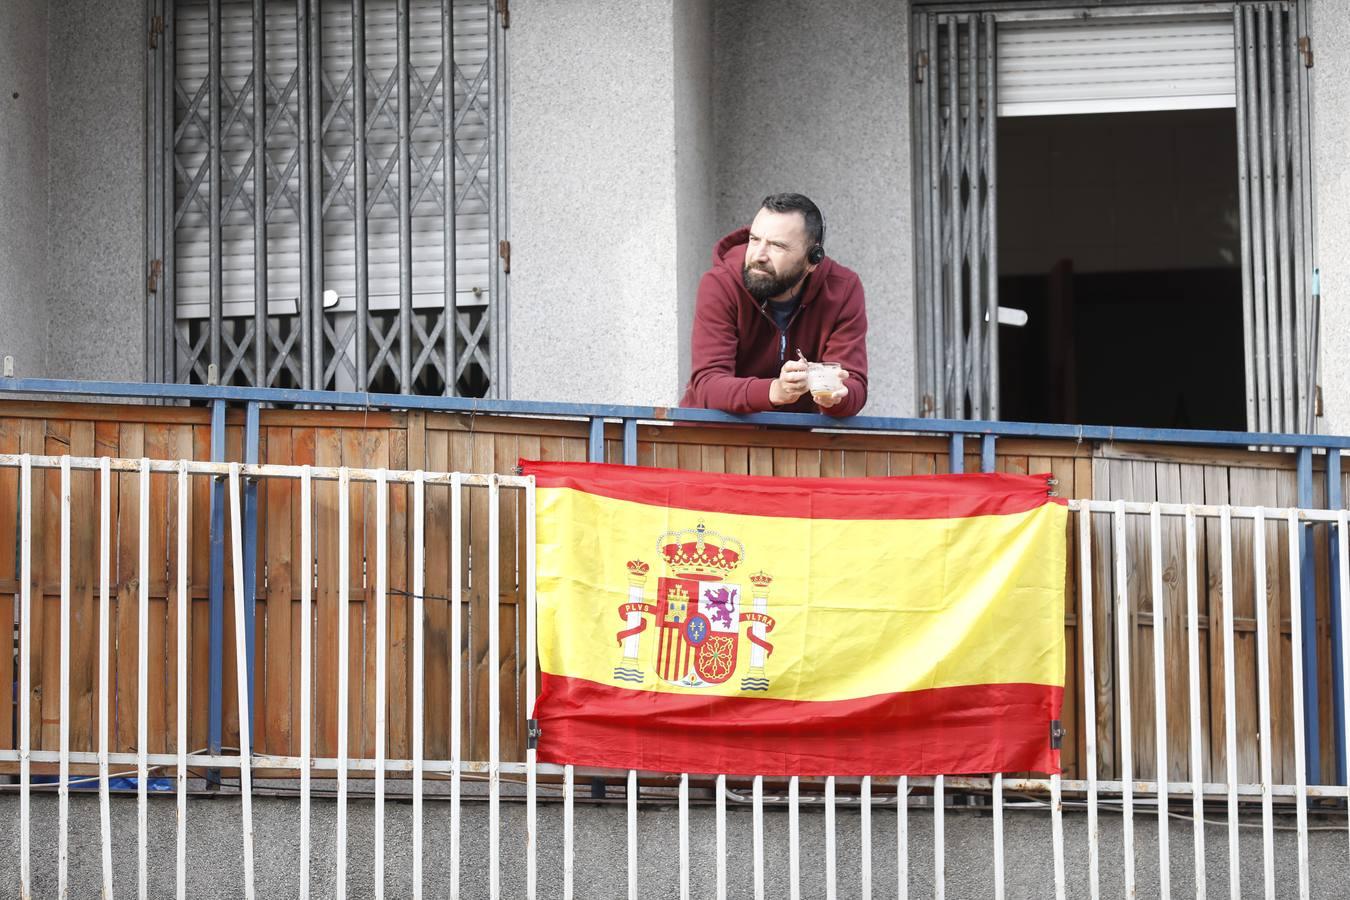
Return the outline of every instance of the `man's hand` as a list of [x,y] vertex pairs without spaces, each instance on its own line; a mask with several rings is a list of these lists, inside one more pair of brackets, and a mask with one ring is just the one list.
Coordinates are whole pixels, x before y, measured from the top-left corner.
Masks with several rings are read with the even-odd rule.
[[779,375],[770,385],[769,398],[771,403],[777,406],[789,405],[808,392],[807,365],[803,360],[788,360],[783,365]]
[[849,373],[845,370],[841,370],[839,374],[841,385],[840,389],[832,394],[821,397],[814,397],[816,404],[823,409],[829,408],[836,405],[848,396],[849,391],[846,385],[841,383],[849,378]]

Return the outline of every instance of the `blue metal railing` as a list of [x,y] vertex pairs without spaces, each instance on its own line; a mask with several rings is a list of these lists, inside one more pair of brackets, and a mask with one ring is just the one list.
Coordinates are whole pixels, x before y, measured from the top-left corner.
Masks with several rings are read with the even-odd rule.
[[[262,404],[478,414],[554,416],[588,421],[588,459],[605,461],[605,422],[617,420],[622,423],[622,458],[625,464],[637,464],[638,421],[777,426],[940,436],[949,440],[949,470],[964,471],[966,438],[980,438],[980,470],[993,472],[997,439],[1002,437],[1244,448],[1259,447],[1295,450],[1299,507],[1314,508],[1313,457],[1318,450],[1326,454],[1327,502],[1331,509],[1341,508],[1341,451],[1350,450],[1349,436],[1250,433],[1246,432],[871,416],[843,418],[798,413],[764,413],[736,415],[713,410],[544,401],[496,400],[356,392],[0,377],[0,393],[94,398],[197,402],[211,404],[212,459],[225,458],[225,405],[240,404],[246,406],[245,462],[258,461],[258,412]],[[211,492],[210,596],[210,710],[209,742],[212,753],[220,753],[222,711],[224,483],[216,481]],[[1309,710],[1319,709],[1313,534],[1307,523],[1301,534],[1300,563],[1302,568],[1305,701]],[[1342,752],[1346,724],[1341,675],[1345,662],[1339,627],[1343,614],[1338,579],[1332,576],[1330,609],[1332,682],[1337,783],[1346,784],[1347,762]],[[252,615],[256,582],[256,484],[249,484],[245,496],[245,574],[247,607]],[[1313,781],[1321,777],[1320,726],[1317,714],[1305,717],[1308,773]],[[248,628],[249,712],[253,711],[253,627]],[[1338,560],[1336,525],[1330,541],[1332,573]]]

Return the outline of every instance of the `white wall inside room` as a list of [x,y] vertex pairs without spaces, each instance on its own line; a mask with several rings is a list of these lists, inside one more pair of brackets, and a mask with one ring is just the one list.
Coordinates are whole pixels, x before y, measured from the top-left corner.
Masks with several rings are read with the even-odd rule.
[[714,87],[716,217],[719,235],[748,223],[765,194],[783,191],[803,192],[819,205],[827,220],[827,254],[859,273],[865,290],[869,323],[869,399],[864,415],[914,415],[915,405],[910,165],[909,4],[878,0],[843,0],[826,4],[807,0],[784,0],[770,4],[750,0],[724,0],[715,4]]

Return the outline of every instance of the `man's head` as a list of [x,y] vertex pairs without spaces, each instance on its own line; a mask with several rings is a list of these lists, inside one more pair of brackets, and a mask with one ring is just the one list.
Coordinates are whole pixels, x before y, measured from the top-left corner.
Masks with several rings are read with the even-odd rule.
[[747,291],[757,300],[785,299],[818,264],[823,257],[824,223],[818,207],[807,197],[792,192],[766,196],[751,226],[742,278]]

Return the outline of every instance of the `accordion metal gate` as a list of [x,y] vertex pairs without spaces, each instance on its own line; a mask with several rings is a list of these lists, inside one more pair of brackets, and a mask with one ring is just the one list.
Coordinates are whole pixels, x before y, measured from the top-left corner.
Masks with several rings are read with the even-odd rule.
[[147,378],[158,381],[479,396],[504,396],[505,297],[509,255],[505,245],[504,8],[490,0],[237,0],[151,0],[147,77]]

